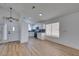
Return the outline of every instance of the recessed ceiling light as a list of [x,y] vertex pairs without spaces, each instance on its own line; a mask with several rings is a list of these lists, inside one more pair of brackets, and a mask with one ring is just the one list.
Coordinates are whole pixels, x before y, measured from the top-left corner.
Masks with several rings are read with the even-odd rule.
[[40,16],[44,15],[40,13],[39,16]]

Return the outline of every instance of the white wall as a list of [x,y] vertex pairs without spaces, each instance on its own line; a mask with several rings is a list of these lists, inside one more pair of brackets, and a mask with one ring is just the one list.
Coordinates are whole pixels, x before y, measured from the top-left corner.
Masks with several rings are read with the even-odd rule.
[[[76,14],[72,14],[67,16],[61,17],[58,19],[54,20],[55,23],[55,21],[60,22],[60,38],[58,39],[49,38],[52,40],[50,41],[54,41],[61,44],[66,45],[73,48],[79,49],[79,13],[74,13]],[[53,22],[53,21],[52,20],[52,22]]]
[[28,24],[23,21],[22,20],[20,24],[21,28],[20,26],[21,31],[20,35],[21,33],[21,40],[20,38],[21,43],[25,43],[28,42]]
[[7,35],[7,26],[6,22],[3,26],[3,32],[2,30],[3,34],[2,36],[3,38],[1,39],[5,40],[8,40]]
[[5,24],[0,24],[0,41],[2,41],[3,37],[3,25]]

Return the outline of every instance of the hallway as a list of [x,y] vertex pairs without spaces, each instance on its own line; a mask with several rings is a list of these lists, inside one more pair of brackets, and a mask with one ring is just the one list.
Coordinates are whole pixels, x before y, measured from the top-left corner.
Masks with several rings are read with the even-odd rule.
[[13,42],[2,44],[0,44],[0,55],[5,56],[32,56],[30,55],[35,56],[47,56],[45,55],[50,56],[48,55],[53,56],[67,56],[71,55],[69,56],[79,55],[79,51],[76,50],[62,45],[57,44],[57,43],[46,41],[42,41],[38,39],[39,40],[35,39],[30,39],[29,43],[24,43],[22,44],[18,42]]

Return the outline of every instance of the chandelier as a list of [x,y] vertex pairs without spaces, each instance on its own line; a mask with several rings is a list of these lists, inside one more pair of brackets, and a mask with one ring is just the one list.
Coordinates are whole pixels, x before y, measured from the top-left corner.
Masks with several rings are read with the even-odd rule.
[[19,19],[12,16],[13,7],[12,9],[10,6],[9,10],[10,9],[9,11],[10,15],[9,17],[2,17],[5,18],[7,21],[8,19],[11,23],[13,20],[18,21],[19,21]]

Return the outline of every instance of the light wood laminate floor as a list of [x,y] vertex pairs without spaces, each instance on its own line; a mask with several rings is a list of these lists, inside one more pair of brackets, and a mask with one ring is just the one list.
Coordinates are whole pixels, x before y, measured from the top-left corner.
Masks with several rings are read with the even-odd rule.
[[27,43],[22,44],[18,42],[14,42],[2,44],[0,44],[0,55],[3,56],[70,56],[68,55],[72,56],[74,55],[78,56],[79,54],[79,50],[77,50],[61,45],[54,42],[44,41],[36,39],[29,39],[31,40]]

